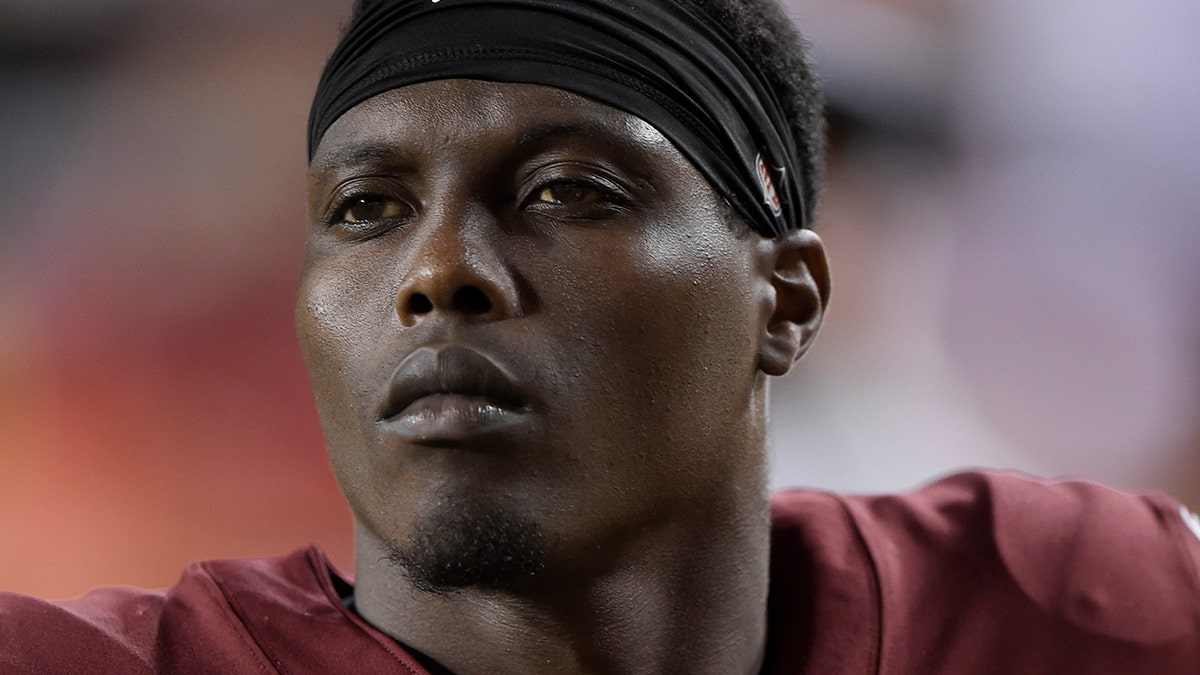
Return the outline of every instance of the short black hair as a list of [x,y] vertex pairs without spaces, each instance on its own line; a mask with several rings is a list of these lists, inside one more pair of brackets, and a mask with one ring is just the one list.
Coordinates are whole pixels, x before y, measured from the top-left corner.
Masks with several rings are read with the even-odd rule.
[[[805,202],[805,223],[814,223],[817,202],[823,184],[826,137],[823,91],[810,60],[808,45],[776,0],[674,0],[678,2],[691,2],[717,26],[723,26],[745,59],[758,64],[770,87],[777,93],[794,135],[801,164],[801,187]],[[356,0],[349,24],[356,23],[365,9],[385,0]]]

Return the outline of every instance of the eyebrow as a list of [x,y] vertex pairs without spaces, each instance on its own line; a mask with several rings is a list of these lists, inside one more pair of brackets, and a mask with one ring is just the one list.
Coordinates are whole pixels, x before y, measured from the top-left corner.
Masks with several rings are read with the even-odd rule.
[[522,133],[516,144],[520,146],[534,145],[551,138],[563,136],[573,136],[586,135],[590,129],[585,125],[570,123],[572,124],[542,124],[529,129]]
[[[376,141],[368,141],[334,148],[316,160],[310,168],[310,173],[323,174],[344,169],[366,165],[401,165],[409,163],[410,155],[392,144]],[[604,125],[590,122],[569,122],[540,124],[524,131],[516,141],[515,147],[524,148],[559,138],[583,138],[594,141],[599,141],[608,146],[631,146],[630,140],[622,138]]]
[[516,143],[517,147],[523,147],[538,144],[545,141],[563,137],[582,137],[594,140],[600,140],[606,144],[629,145],[628,139],[623,139],[604,125],[591,122],[571,122],[569,123],[548,123],[535,126],[522,133]]
[[375,142],[367,142],[335,148],[323,156],[319,160],[312,168],[317,173],[325,173],[330,171],[369,164],[398,164],[405,163],[407,159],[407,154],[388,144]]

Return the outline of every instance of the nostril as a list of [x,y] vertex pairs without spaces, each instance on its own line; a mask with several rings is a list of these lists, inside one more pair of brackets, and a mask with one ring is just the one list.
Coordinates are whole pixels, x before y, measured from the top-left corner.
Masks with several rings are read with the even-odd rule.
[[452,297],[452,304],[455,311],[470,314],[486,314],[492,310],[492,302],[483,290],[475,286],[464,286],[455,291]]
[[433,310],[433,306],[432,301],[425,294],[417,292],[410,296],[407,304],[409,313],[417,315],[425,314]]

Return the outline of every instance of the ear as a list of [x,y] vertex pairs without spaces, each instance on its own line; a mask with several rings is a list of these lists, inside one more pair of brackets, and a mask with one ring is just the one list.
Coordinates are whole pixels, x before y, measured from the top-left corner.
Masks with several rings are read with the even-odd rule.
[[822,322],[829,299],[830,283],[828,264],[824,246],[818,235],[811,230],[800,229],[760,242],[760,268],[769,280],[764,307],[765,318],[759,349],[759,369],[767,375],[784,375],[811,345]]

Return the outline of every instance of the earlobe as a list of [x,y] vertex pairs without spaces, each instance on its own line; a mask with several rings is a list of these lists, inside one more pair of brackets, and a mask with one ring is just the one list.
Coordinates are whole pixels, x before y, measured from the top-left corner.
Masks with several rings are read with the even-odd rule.
[[760,261],[768,288],[763,288],[770,300],[766,303],[759,353],[759,369],[769,375],[783,375],[810,347],[822,322],[829,298],[830,284],[828,265],[824,246],[818,235],[810,230],[795,230],[775,238],[763,240]]

